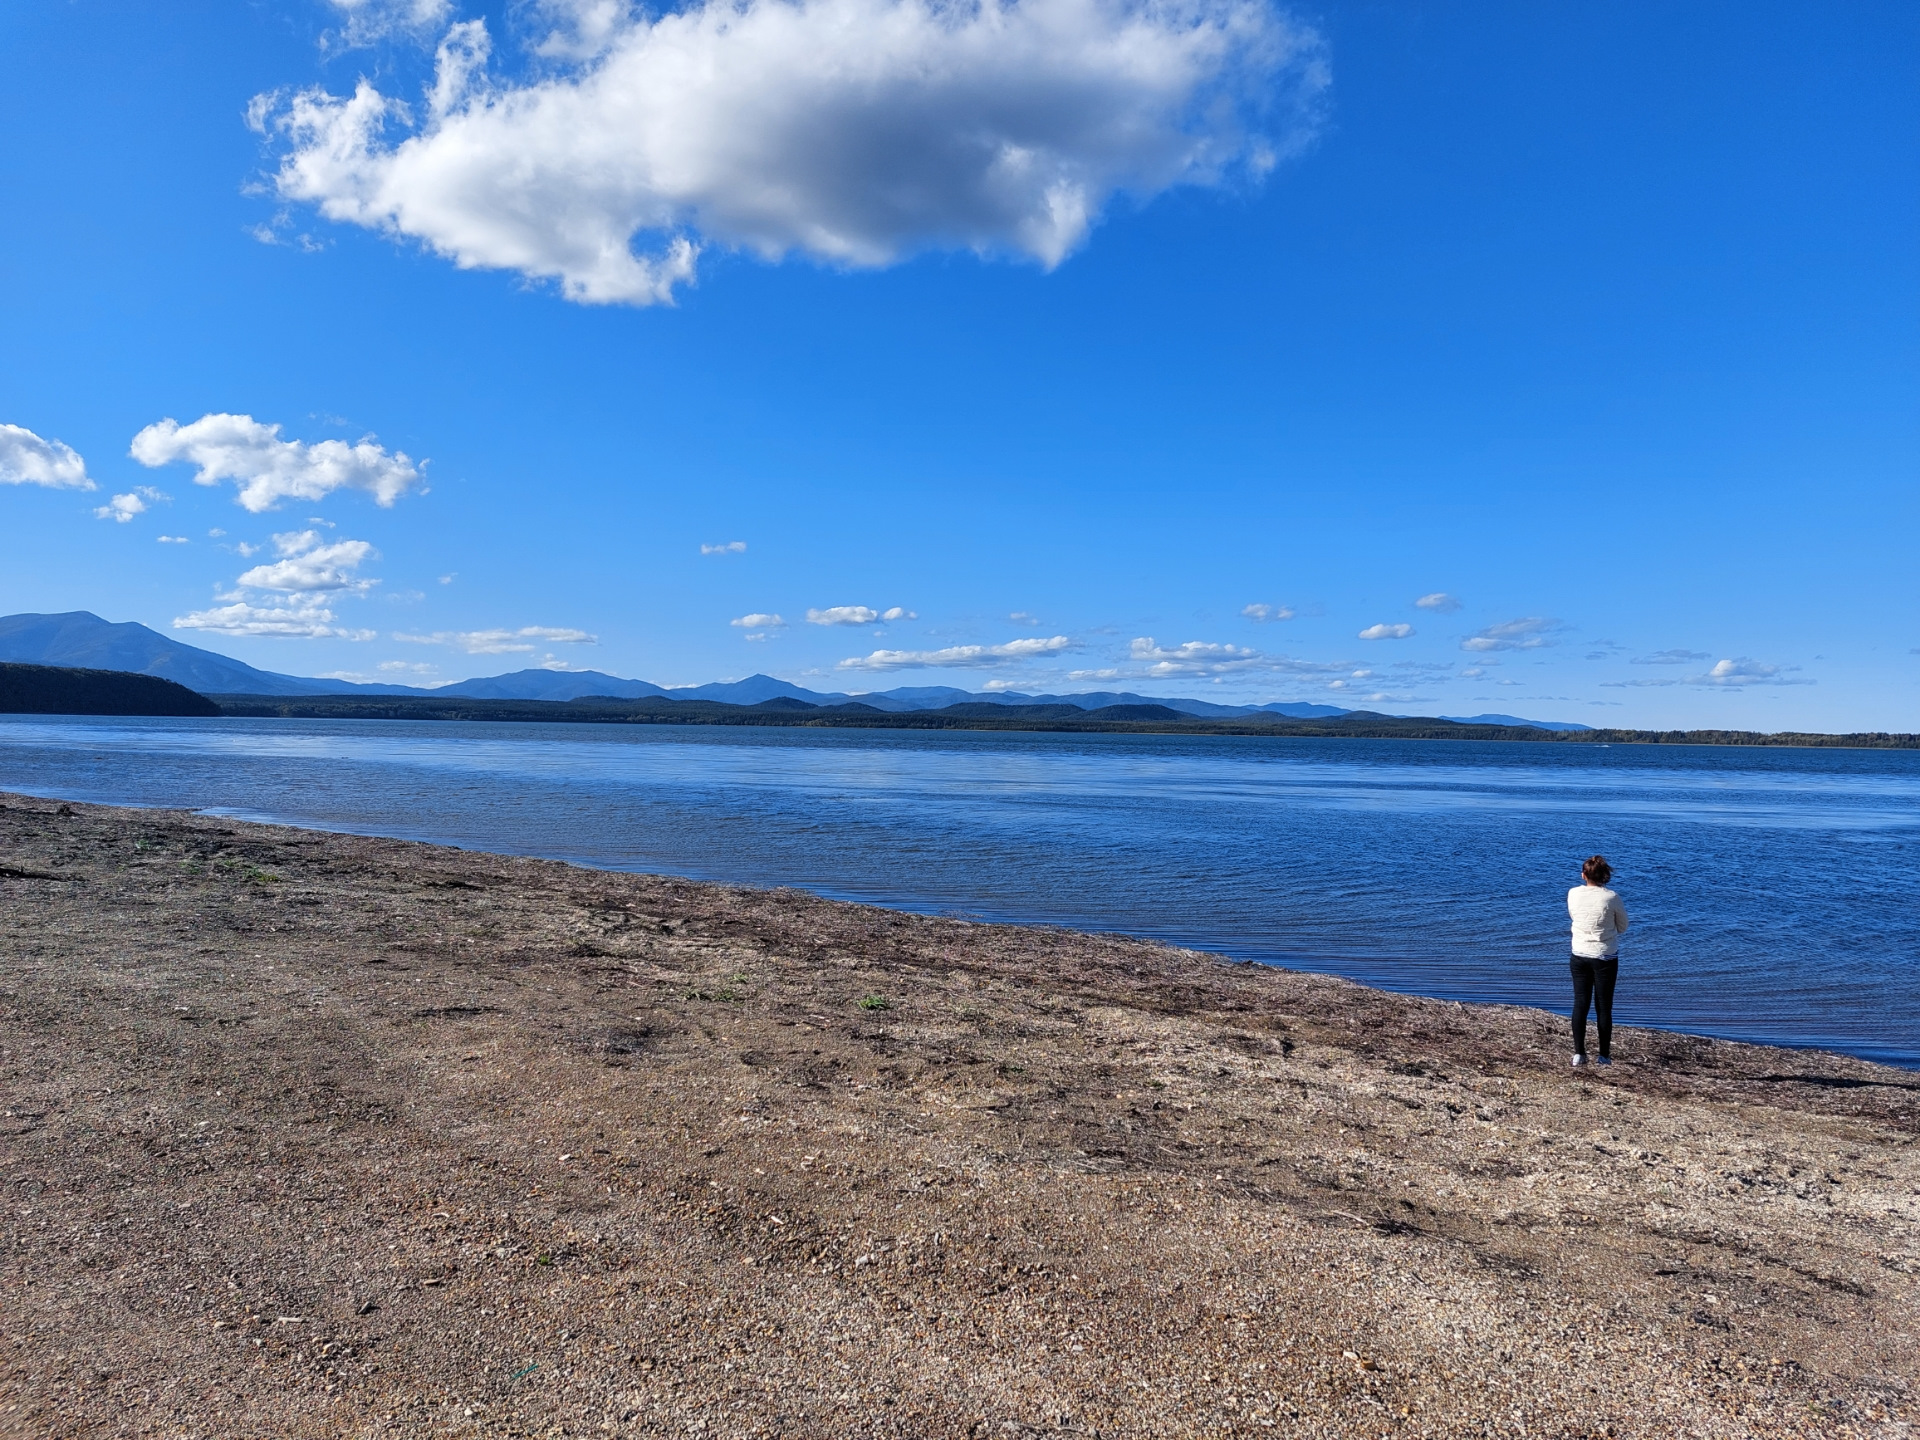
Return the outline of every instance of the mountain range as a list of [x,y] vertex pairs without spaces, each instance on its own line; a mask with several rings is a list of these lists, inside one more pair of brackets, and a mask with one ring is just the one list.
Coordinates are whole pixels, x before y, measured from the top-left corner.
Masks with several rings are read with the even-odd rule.
[[[815,692],[760,673],[739,681],[672,688],[592,671],[528,669],[431,688],[295,676],[262,670],[217,653],[178,642],[136,622],[108,622],[88,611],[0,616],[0,662],[119,671],[162,677],[205,695],[300,696],[334,695],[451,696],[479,699],[567,701],[595,695],[631,700],[654,696],[752,705],[783,698],[830,706],[854,700],[887,711],[934,710],[961,703],[1030,705],[1065,704],[1089,711],[1115,705],[1159,705],[1191,715],[1214,718],[1268,713],[1297,718],[1339,717],[1353,712],[1339,707],[1301,702],[1232,706],[1195,699],[1108,691],[1037,695],[1011,691],[973,692],[949,686],[922,686],[856,694]],[[1589,726],[1490,714],[1468,717],[1435,717],[1472,723],[1528,726],[1548,730],[1586,730]]]

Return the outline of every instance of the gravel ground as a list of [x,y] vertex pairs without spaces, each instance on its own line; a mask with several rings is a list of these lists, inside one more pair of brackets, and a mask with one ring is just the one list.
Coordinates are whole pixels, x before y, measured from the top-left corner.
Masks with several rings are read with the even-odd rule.
[[1538,1011],[1428,1001],[1114,937],[984,924],[373,839],[0,795],[0,1172],[8,1218],[0,1277],[0,1433],[10,1437],[629,1436],[1909,1436],[1916,1427],[1920,1076],[1845,1058],[1627,1030],[1612,1072],[1570,1073],[1560,1020]]

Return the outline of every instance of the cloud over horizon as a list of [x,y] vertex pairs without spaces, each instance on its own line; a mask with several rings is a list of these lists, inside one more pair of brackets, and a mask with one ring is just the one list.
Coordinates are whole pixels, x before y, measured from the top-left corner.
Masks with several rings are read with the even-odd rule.
[[184,426],[169,418],[143,428],[133,439],[129,454],[148,469],[181,462],[196,465],[195,484],[212,487],[227,479],[237,484],[236,502],[253,514],[268,511],[289,499],[318,500],[341,488],[367,491],[381,507],[390,507],[407,491],[423,484],[420,470],[403,451],[388,452],[369,437],[351,445],[335,439],[312,443],[280,439],[280,425],[260,423],[248,415],[210,413]]
[[365,642],[376,638],[375,630],[339,626],[335,614],[322,599],[303,597],[281,604],[258,605],[244,598],[230,598],[227,603],[178,617],[171,622],[173,628],[209,631],[230,636],[260,638],[339,639]]
[[527,626],[516,629],[494,629],[470,631],[442,631],[425,634],[395,632],[392,638],[397,642],[453,646],[473,655],[518,654],[530,653],[537,648],[536,643],[598,644],[597,637],[582,630],[557,627]]
[[983,668],[1009,661],[1018,661],[1061,653],[1073,648],[1073,641],[1066,635],[1044,638],[1017,639],[1000,645],[965,645],[927,651],[876,650],[863,657],[850,657],[839,662],[836,668],[843,670],[886,671],[916,668]]
[[1564,628],[1559,620],[1537,616],[1521,618],[1488,627],[1460,642],[1461,650],[1478,653],[1538,649],[1555,644],[1554,634]]
[[1138,637],[1130,642],[1129,659],[1146,667],[1144,674],[1152,678],[1208,678],[1256,672],[1267,672],[1317,676],[1346,673],[1350,668],[1347,664],[1303,661],[1284,656],[1271,655],[1249,647],[1194,641],[1164,648],[1152,637]]
[[240,575],[238,585],[287,592],[316,592],[350,590],[363,593],[378,582],[356,576],[357,567],[377,554],[369,541],[345,540],[324,544],[318,531],[308,530],[275,534],[272,538],[280,560],[254,567]]
[[48,440],[23,427],[0,422],[0,484],[30,484],[50,488],[66,488],[87,491],[99,488],[88,475],[82,457],[69,446],[57,440]]
[[416,108],[361,80],[347,98],[316,88],[255,98],[248,120],[285,145],[272,184],[281,201],[310,203],[329,219],[415,240],[463,268],[505,270],[557,284],[576,303],[671,304],[675,287],[692,281],[702,245],[748,252],[770,262],[795,253],[845,267],[880,268],[927,249],[1023,256],[1051,269],[1081,246],[1115,195],[1147,199],[1172,187],[1258,178],[1311,141],[1328,76],[1319,34],[1256,0],[704,0],[665,14],[578,0],[544,7],[564,21],[535,51],[543,62],[518,79],[494,73],[492,39],[482,19],[451,25],[438,48],[435,80]]

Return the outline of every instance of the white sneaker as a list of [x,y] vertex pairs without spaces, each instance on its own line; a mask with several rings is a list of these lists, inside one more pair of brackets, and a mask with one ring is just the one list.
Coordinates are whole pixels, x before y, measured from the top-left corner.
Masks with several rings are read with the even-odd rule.
[[1573,1067],[1583,1067],[1587,1062],[1587,1057],[1583,1054],[1576,1053],[1572,1058],[1571,1062]]

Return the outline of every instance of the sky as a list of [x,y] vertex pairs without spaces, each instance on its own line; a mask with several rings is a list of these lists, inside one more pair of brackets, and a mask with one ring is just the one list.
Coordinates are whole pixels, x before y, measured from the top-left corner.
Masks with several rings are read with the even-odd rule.
[[1239,702],[1306,700],[1410,714],[1506,713],[1600,725],[1920,730],[1920,10],[1907,3],[1360,3],[1294,7],[1258,0],[760,1],[641,12],[611,0],[20,1],[0,9],[0,287],[0,613],[87,609],[285,673],[430,684],[546,664],[687,685],[766,672],[815,689],[1128,690]]

